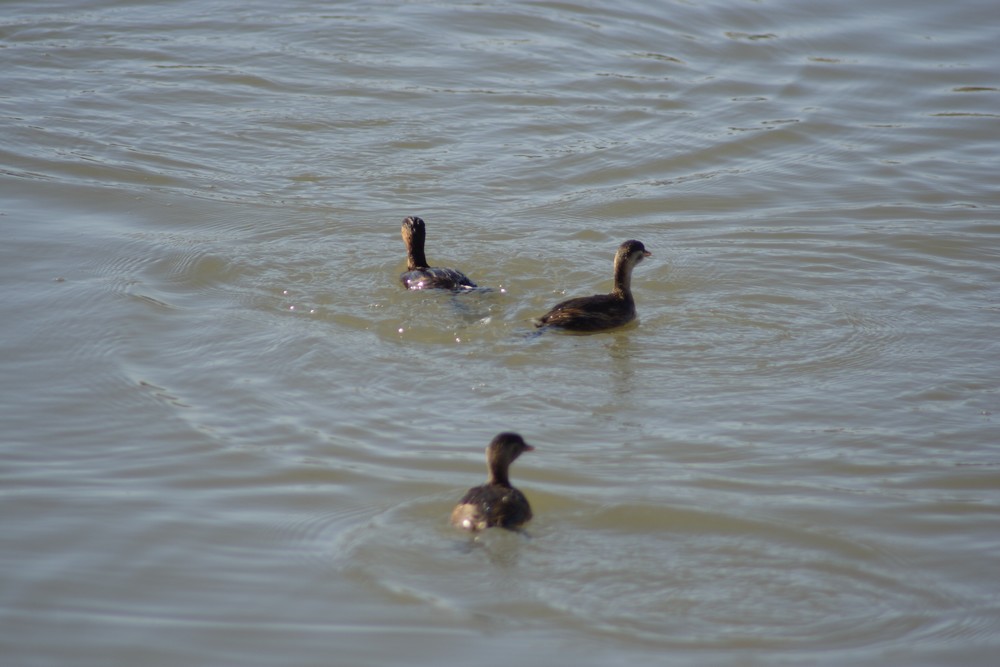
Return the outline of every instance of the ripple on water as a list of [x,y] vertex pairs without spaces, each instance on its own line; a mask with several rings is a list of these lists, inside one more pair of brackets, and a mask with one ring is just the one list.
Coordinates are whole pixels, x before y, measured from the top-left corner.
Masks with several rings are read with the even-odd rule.
[[[932,626],[929,611],[946,606],[946,597],[921,581],[914,581],[892,555],[853,540],[790,524],[746,519],[734,514],[631,504],[580,508],[557,524],[543,516],[531,524],[524,535],[494,530],[473,538],[448,528],[446,513],[452,499],[440,495],[394,508],[341,535],[333,552],[337,567],[394,600],[428,606],[491,626],[536,627],[543,622],[591,633],[596,629],[623,641],[643,641],[676,648],[797,646],[804,649],[870,645],[879,642],[894,642],[919,633],[944,631]],[[535,504],[548,504],[542,495]]]
[[670,345],[697,352],[697,360],[707,373],[745,373],[760,381],[781,378],[790,382],[814,384],[818,379],[843,377],[844,373],[867,369],[884,362],[885,350],[898,348],[898,342],[905,338],[905,332],[883,314],[861,306],[829,303],[773,295],[746,293],[719,303],[686,304],[683,312],[653,317],[650,326],[658,326],[657,320],[664,320],[671,332]]
[[372,325],[382,339],[409,343],[452,344],[467,341],[471,338],[496,337],[495,329],[504,316],[506,296],[501,290],[481,289],[458,293],[435,290],[407,292],[402,290],[389,296],[387,303],[391,307],[372,312]]

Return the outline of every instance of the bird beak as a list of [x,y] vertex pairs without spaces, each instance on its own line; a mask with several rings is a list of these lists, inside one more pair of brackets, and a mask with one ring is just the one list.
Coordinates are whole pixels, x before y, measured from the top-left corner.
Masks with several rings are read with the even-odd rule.
[[644,253],[643,253],[645,257],[651,257],[652,255],[651,251],[645,250],[644,249]]
[[525,444],[525,451],[529,452],[535,450],[535,447],[526,443]]

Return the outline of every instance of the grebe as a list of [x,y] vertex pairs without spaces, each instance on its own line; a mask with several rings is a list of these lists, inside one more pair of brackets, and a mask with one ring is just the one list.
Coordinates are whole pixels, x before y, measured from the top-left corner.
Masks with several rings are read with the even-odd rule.
[[469,490],[454,509],[451,516],[451,523],[455,526],[466,530],[477,531],[492,527],[516,529],[529,521],[533,517],[530,505],[524,494],[510,484],[508,473],[509,465],[523,453],[535,449],[516,433],[504,432],[493,438],[486,450],[489,475],[487,483]]
[[555,327],[570,331],[585,332],[596,332],[621,326],[634,320],[636,316],[635,302],[631,290],[631,278],[634,267],[644,258],[652,255],[638,240],[628,240],[620,245],[614,258],[614,287],[611,293],[569,299],[558,304],[534,323],[539,327]]

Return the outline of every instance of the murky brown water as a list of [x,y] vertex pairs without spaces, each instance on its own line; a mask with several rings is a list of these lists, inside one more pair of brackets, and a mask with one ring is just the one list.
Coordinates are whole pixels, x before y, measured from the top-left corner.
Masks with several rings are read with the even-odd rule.
[[[0,644],[4,665],[746,665],[992,665],[1000,645],[1000,430],[997,426],[1000,293],[1000,94],[995,3],[970,1],[924,7],[902,2],[514,3],[197,2],[4,3],[0,26],[0,210],[2,481]],[[481,449],[497,431],[517,430],[538,448],[518,461],[512,475],[536,510],[527,535],[490,533],[472,542],[446,525],[451,505],[485,475]],[[566,296],[607,290],[615,246],[636,237],[654,253],[633,277],[641,324],[609,335],[531,337],[530,319]],[[398,222],[409,213],[427,219],[431,262],[458,267],[491,292],[406,294],[395,281],[405,262]]]

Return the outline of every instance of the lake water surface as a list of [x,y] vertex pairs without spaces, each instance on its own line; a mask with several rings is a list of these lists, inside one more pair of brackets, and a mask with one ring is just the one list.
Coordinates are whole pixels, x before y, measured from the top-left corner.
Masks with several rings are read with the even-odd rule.
[[[994,665],[1000,646],[1000,65],[996,0],[938,3],[789,0],[562,2],[83,1],[2,3],[0,18],[0,407],[0,566],[0,659],[9,666],[337,665]],[[473,540],[446,525],[453,503],[486,476],[482,448],[502,430],[517,431],[537,447],[512,469],[536,514],[525,535],[491,531]],[[597,336],[532,335],[531,319],[565,297],[609,290],[614,248],[633,237],[653,252],[633,276],[640,324]],[[489,291],[406,293],[396,281],[406,262],[398,224],[411,213],[427,220],[430,262],[459,268]]]

